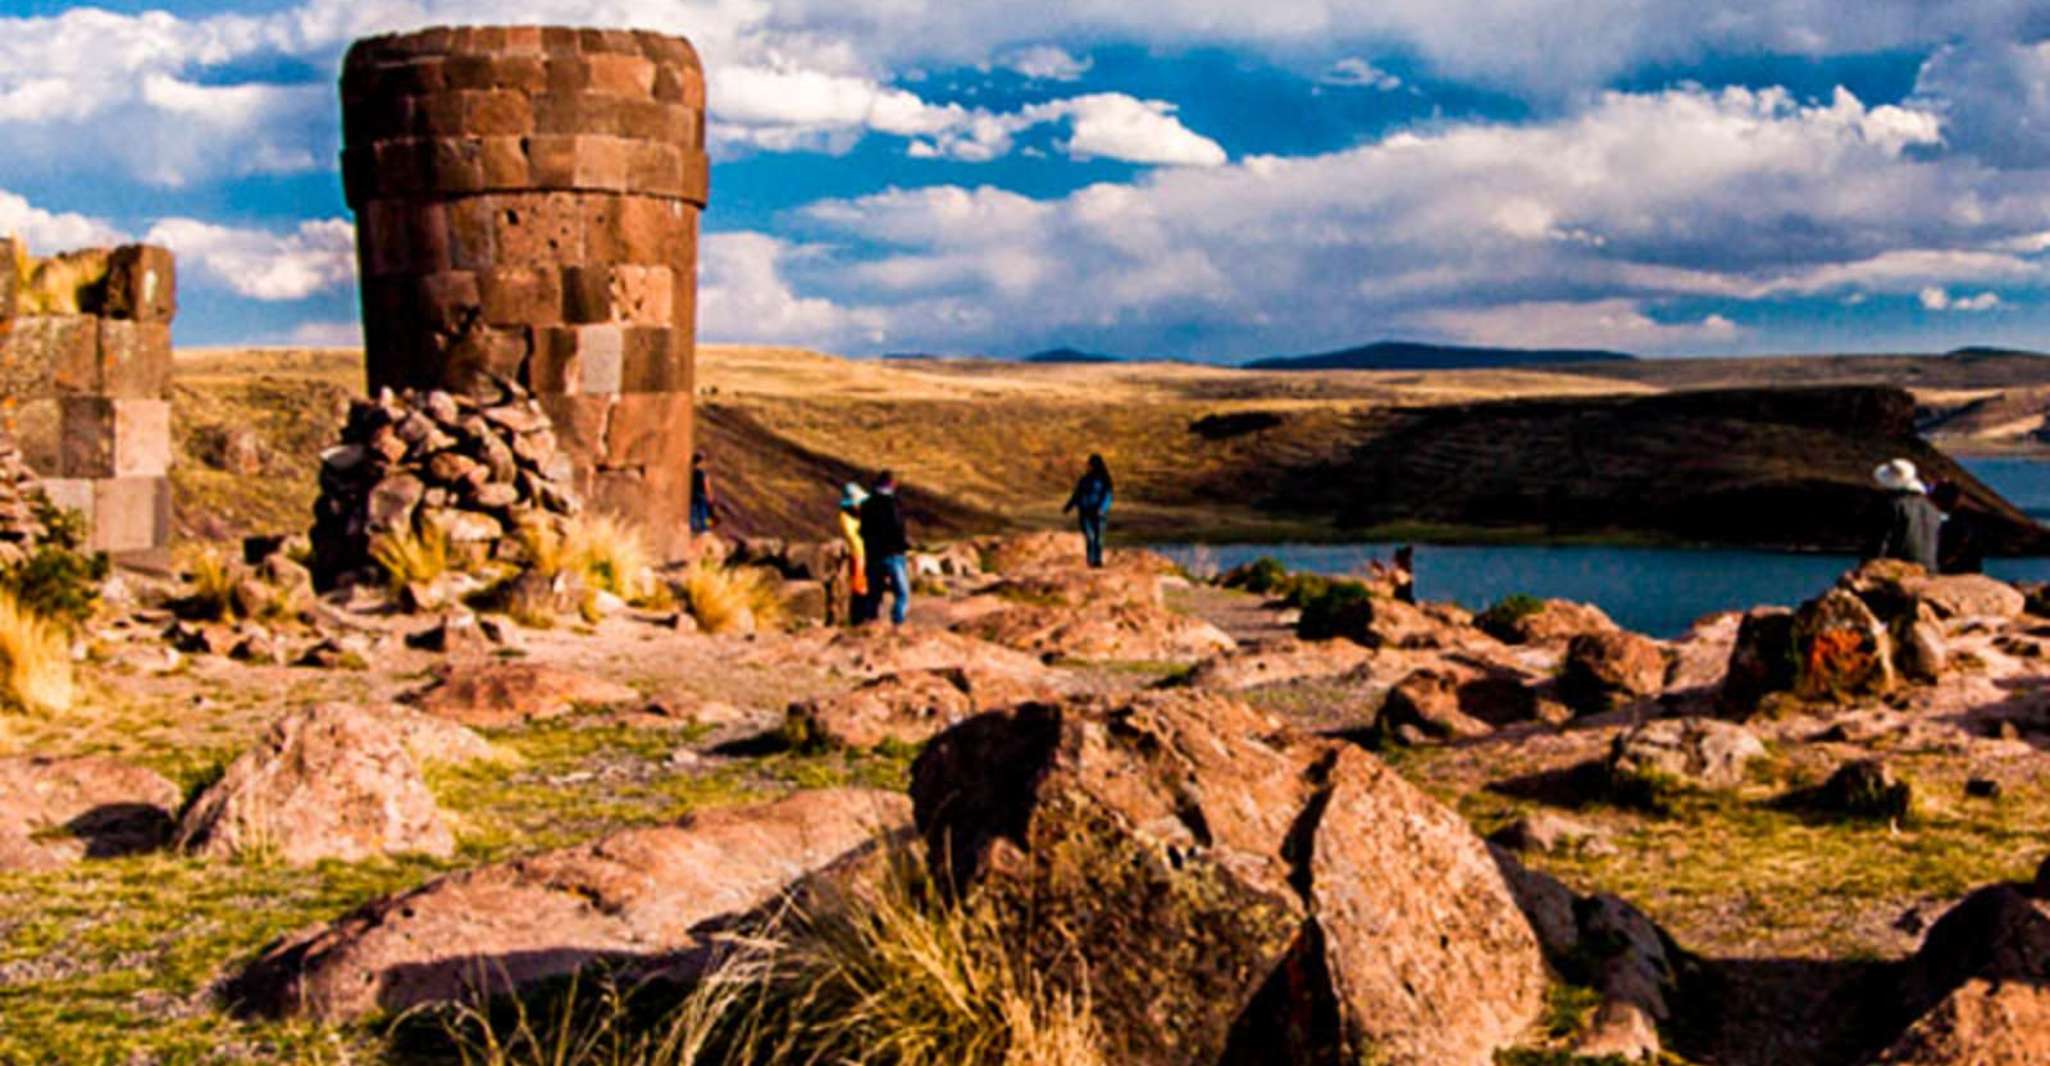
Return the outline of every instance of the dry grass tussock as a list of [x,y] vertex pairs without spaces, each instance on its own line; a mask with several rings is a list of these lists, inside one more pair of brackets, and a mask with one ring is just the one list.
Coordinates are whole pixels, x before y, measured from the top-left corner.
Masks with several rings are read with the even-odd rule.
[[183,609],[196,617],[208,620],[232,621],[236,613],[235,591],[239,576],[236,569],[220,551],[209,547],[191,552],[186,561],[184,571],[187,588],[183,601]]
[[71,710],[75,696],[73,668],[69,638],[63,626],[22,607],[12,594],[0,590],[0,668],[5,688],[0,693],[0,708],[45,715],[58,714]]
[[774,628],[784,623],[786,611],[779,578],[771,571],[754,567],[727,567],[700,561],[686,572],[682,580],[682,595],[689,612],[704,632],[716,634],[745,629],[744,619],[751,619],[756,630]]
[[654,575],[654,556],[642,529],[630,521],[610,515],[587,512],[571,520],[563,537],[562,552],[570,566],[580,571],[588,586],[608,591],[630,602],[638,602],[653,596],[658,585]]
[[656,1013],[610,980],[572,982],[567,993],[542,1006],[501,1004],[499,1010],[461,1007],[445,1020],[444,1031],[467,1066],[552,1066],[570,1062],[630,1066],[693,1066],[775,1064],[826,1066],[1102,1066],[1105,1062],[1087,994],[1061,990],[1017,951],[997,915],[987,905],[942,902],[909,856],[896,854],[879,884],[855,890],[817,890],[787,905],[783,912],[728,940],[714,969],[682,1001]]
[[430,583],[448,573],[451,568],[451,553],[446,535],[440,526],[431,525],[420,531],[389,532],[377,535],[371,542],[370,551],[373,559],[385,572],[391,587],[396,589],[412,583]]

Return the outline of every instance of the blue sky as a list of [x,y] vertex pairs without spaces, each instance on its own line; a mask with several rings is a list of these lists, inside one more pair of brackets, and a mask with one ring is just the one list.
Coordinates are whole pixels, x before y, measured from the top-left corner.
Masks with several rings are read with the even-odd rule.
[[1606,5],[1573,0],[1276,0],[1272,3],[942,0],[236,0],[162,4],[0,0],[0,231],[22,233],[39,253],[108,240],[150,238],[180,253],[180,344],[349,343],[356,334],[352,223],[336,175],[338,58],[354,36],[439,23],[493,21],[636,25],[688,34],[708,68],[715,172],[702,255],[701,337],[862,353],[913,351],[1019,354],[1060,344],[1127,355],[1220,360],[1320,350],[1394,336],[1457,343],[1609,347],[1650,354],[1940,350],[1976,343],[2050,347],[2050,8],[2036,1],[1740,0],[1704,10],[1675,0]]

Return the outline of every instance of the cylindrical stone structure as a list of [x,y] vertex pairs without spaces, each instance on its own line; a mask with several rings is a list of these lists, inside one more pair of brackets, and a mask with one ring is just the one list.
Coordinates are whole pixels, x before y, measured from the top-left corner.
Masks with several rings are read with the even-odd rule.
[[341,80],[344,125],[343,180],[357,230],[369,387],[414,387],[489,394],[493,377],[519,382],[538,395],[573,466],[575,487],[590,505],[639,521],[664,555],[677,558],[686,550],[691,440],[698,216],[707,199],[703,72],[686,39],[641,31],[508,26],[444,28],[358,40],[348,52]]

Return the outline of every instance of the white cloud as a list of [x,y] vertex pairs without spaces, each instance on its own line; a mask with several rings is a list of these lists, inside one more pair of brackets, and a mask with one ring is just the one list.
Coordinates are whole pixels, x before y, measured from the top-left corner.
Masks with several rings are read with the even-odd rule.
[[1739,348],[1750,338],[1716,307],[1677,314],[1678,300],[1772,301],[1826,293],[1913,292],[1931,285],[2041,284],[2043,264],[2032,238],[2050,229],[2050,174],[1999,173],[1923,154],[1939,133],[1926,111],[1865,105],[1847,93],[1807,106],[1778,91],[1680,89],[1656,94],[1607,94],[1566,118],[1517,124],[1448,124],[1313,158],[1254,157],[1220,166],[1154,169],[1130,184],[1097,184],[1045,201],[995,189],[923,188],[820,203],[797,214],[815,242],[780,278],[793,292],[875,312],[879,348],[1019,350],[1086,334],[1108,348],[1148,351],[1217,356],[1354,343],[1404,325],[1456,339],[1610,345],[1654,351]]
[[0,237],[18,237],[27,243],[31,254],[45,256],[73,249],[117,244],[126,239],[120,231],[102,220],[75,213],[55,213],[35,207],[24,197],[0,189]]
[[1999,166],[2030,167],[2050,166],[2050,40],[2029,44],[2008,42],[1972,42],[1942,47],[1925,62],[1917,78],[1915,103],[1943,115],[1950,145]]
[[1421,312],[1408,317],[1409,324],[1456,341],[1475,344],[1538,348],[1600,348],[1641,353],[1681,351],[1723,347],[1740,337],[1741,329],[1724,316],[1712,313],[1694,321],[1668,322],[1651,319],[1638,304],[1621,298],[1583,302],[1535,301],[1472,309],[1444,309]]
[[1932,286],[1920,290],[1919,301],[1924,309],[1937,312],[1951,311],[1966,312],[1980,312],[1993,310],[2002,305],[1998,294],[1989,291],[1968,297],[1953,298],[1945,288]]
[[1182,166],[1218,166],[1228,161],[1224,149],[1214,141],[1190,130],[1174,117],[1174,105],[1159,100],[1140,100],[1121,93],[1096,93],[1024,108],[1022,115],[1031,121],[1050,121],[1064,118],[1072,123],[1072,136],[1062,149],[1077,158],[1103,157],[1137,163]]
[[1347,57],[1339,60],[1326,70],[1319,80],[1327,84],[1371,88],[1383,91],[1392,91],[1402,87],[1403,82],[1401,78],[1378,67],[1369,61],[1358,57]]
[[195,270],[245,297],[265,301],[294,301],[350,282],[357,274],[353,226],[342,218],[304,222],[295,231],[280,234],[262,230],[226,227],[186,218],[170,218],[157,222],[144,237],[145,242],[164,245],[176,253],[181,269]]
[[1046,44],[1035,44],[1008,50],[998,57],[996,65],[1034,79],[1057,81],[1075,81],[1092,68],[1093,61],[1086,57],[1078,57],[1057,46]]
[[786,262],[806,255],[805,250],[774,236],[753,232],[706,234],[700,246],[699,333],[704,340],[764,343],[801,343],[831,346],[875,344],[884,338],[879,312],[842,307],[824,298],[797,296],[781,273]]

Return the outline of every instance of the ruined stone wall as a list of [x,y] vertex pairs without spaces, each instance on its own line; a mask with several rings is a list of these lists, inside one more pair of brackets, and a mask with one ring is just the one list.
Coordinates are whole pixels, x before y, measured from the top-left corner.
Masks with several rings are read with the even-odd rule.
[[54,502],[83,512],[91,525],[91,549],[125,553],[164,547],[170,541],[171,499],[168,471],[172,453],[170,422],[171,325],[176,309],[174,260],[168,249],[145,245],[75,251],[41,261],[29,260],[13,240],[0,240],[0,401],[7,429],[20,435],[23,449]]
[[342,77],[345,187],[356,215],[370,386],[475,392],[486,375],[515,381],[538,396],[574,466],[573,486],[589,505],[639,520],[665,555],[684,550],[691,437],[698,214],[707,196],[703,77],[689,42],[651,33],[543,27],[467,27],[365,39],[350,49]]

